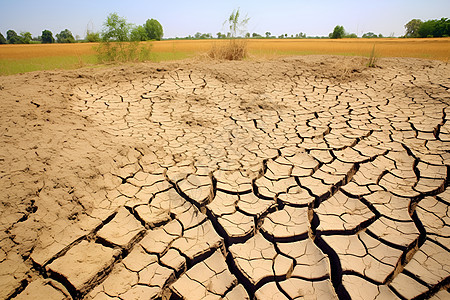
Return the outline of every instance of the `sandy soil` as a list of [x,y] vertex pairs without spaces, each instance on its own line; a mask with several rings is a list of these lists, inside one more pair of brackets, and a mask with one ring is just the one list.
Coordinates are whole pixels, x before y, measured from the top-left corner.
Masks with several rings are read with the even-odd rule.
[[0,299],[63,298],[111,299],[206,298],[247,299],[293,299],[301,296],[322,299],[432,298],[448,299],[450,264],[450,196],[449,181],[450,159],[450,66],[442,62],[413,59],[379,59],[377,68],[366,68],[364,58],[324,56],[306,56],[264,61],[227,62],[192,60],[174,63],[128,65],[108,68],[31,73],[0,78],[0,201]]

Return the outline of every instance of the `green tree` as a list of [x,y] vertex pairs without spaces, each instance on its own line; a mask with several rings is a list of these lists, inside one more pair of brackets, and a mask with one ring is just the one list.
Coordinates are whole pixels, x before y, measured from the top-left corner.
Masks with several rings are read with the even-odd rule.
[[75,40],[70,30],[66,29],[57,34],[56,33],[57,42],[60,43],[75,43]]
[[108,15],[107,19],[104,24],[104,28],[102,38],[105,41],[109,41],[122,42],[129,41],[129,37],[132,26],[125,18],[119,17],[117,13],[112,13]]
[[344,37],[345,35],[345,31],[343,26],[338,25],[334,28],[333,33],[330,33],[330,38],[335,39],[339,39]]
[[372,32],[367,32],[369,33],[364,33],[362,36],[362,38],[377,38],[378,36]]
[[7,42],[4,36],[0,33],[0,44],[6,44]]
[[271,32],[267,32],[265,33],[266,37],[266,38],[270,38],[271,36]]
[[20,37],[22,41],[22,43],[27,44],[29,44],[31,42],[32,38],[32,36],[30,32],[21,32]]
[[229,17],[224,23],[224,26],[228,21],[228,24],[230,32],[232,38],[236,38],[238,34],[242,34],[245,30],[245,27],[250,19],[246,16],[242,20],[240,17],[240,9],[238,8],[237,10],[233,10],[232,14]]
[[222,32],[218,32],[217,34],[217,38],[219,39],[223,39],[226,38],[226,35],[221,33]]
[[144,27],[147,33],[148,38],[152,40],[161,40],[163,36],[163,29],[162,25],[156,20],[154,19],[150,19],[145,22]]
[[145,41],[149,39],[148,36],[147,32],[143,26],[141,25],[137,26],[135,26],[131,31],[131,40],[134,41]]
[[87,30],[85,40],[88,42],[100,42],[101,38],[100,37],[100,33]]
[[422,23],[418,31],[419,37],[424,37],[422,38],[431,37],[443,37],[450,36],[450,20],[446,18],[443,18],[439,20],[429,20],[425,22]]
[[137,61],[143,61],[149,59],[150,55],[150,45],[140,44],[138,38],[141,39],[140,33],[140,29],[133,30],[135,25],[128,23],[126,19],[117,15],[117,13],[112,13],[108,15],[103,27],[102,42],[96,48],[98,55],[98,62],[114,62]]
[[23,43],[23,39],[18,35],[17,34],[14,30],[8,30],[7,33],[7,37],[6,39],[9,44],[21,44]]
[[419,29],[421,26],[423,22],[419,19],[413,19],[403,26],[407,29],[406,30],[405,37],[411,38],[415,38],[419,37]]
[[54,40],[52,32],[48,30],[44,30],[42,33],[42,43],[54,43],[55,40]]

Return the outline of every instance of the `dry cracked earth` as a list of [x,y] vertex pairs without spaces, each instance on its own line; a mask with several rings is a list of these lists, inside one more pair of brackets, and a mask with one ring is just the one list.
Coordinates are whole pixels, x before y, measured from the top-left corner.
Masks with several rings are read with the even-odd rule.
[[321,56],[304,56],[265,61],[221,62],[191,60],[177,63],[143,64],[71,71],[38,72],[0,78],[0,179],[0,299],[383,299],[449,299],[450,274],[450,93],[450,69],[447,63],[414,59],[381,59],[377,68],[365,68],[363,58]]

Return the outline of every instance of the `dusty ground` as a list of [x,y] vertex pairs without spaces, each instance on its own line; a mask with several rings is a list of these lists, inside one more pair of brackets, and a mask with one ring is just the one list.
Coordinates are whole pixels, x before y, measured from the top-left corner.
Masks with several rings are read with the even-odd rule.
[[308,299],[406,299],[419,298],[448,299],[450,264],[450,180],[450,66],[441,62],[412,59],[381,59],[378,68],[366,68],[361,58],[309,56],[268,61],[225,62],[193,61],[58,72],[40,72],[0,78],[0,201],[0,299],[62,299],[66,297],[93,299],[154,299],[164,297],[195,299],[207,298]]

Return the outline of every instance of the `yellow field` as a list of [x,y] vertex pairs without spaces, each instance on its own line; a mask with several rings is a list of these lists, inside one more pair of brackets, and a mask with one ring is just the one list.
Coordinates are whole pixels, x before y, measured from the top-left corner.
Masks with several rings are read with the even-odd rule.
[[[251,55],[265,57],[269,56],[290,55],[325,54],[369,56],[375,44],[375,54],[379,57],[409,57],[433,59],[448,62],[450,55],[450,38],[418,39],[387,39],[348,39],[334,40],[326,39],[322,40],[316,39],[254,39],[248,40],[248,48]],[[11,74],[33,70],[59,68],[72,68],[95,63],[95,43],[78,43],[76,44],[42,44],[20,45],[0,45],[0,74]],[[145,42],[152,44],[153,59],[157,61],[179,59],[196,55],[208,51],[214,43],[228,42],[224,40],[167,40],[155,42]]]

